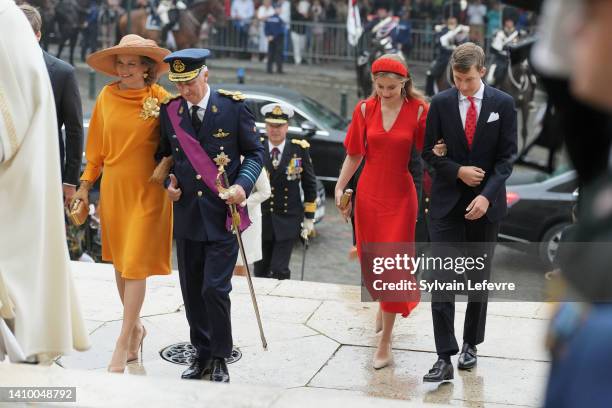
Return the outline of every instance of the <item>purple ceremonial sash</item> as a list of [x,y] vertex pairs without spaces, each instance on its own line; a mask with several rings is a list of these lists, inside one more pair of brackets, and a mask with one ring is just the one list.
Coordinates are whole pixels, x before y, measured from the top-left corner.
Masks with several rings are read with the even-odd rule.
[[[216,180],[218,169],[214,162],[202,147],[198,141],[194,138],[180,126],[181,115],[178,113],[181,103],[181,99],[175,99],[168,104],[167,112],[179,143],[191,165],[201,177],[206,186],[218,197],[219,192],[216,184]],[[235,205],[240,215],[240,232],[244,231],[251,223],[246,207],[242,207],[239,205]],[[227,211],[226,226],[228,230],[232,230],[232,225],[231,212],[228,205]]]

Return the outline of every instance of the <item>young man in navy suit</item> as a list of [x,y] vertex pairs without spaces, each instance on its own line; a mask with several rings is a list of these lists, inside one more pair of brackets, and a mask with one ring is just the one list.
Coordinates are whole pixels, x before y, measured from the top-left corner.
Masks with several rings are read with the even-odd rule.
[[[491,259],[494,251],[494,243],[497,239],[498,223],[507,213],[505,182],[512,172],[512,160],[517,151],[517,125],[513,98],[507,94],[484,84],[482,80],[486,72],[484,50],[473,43],[465,43],[456,48],[450,59],[455,86],[438,94],[432,99],[427,118],[425,143],[422,158],[435,169],[431,192],[428,225],[433,248],[440,248],[442,243],[459,243],[465,251],[469,246],[468,256],[486,256],[483,268],[475,275],[478,281],[489,280]],[[424,377],[424,381],[435,382],[453,379],[453,368],[450,357],[460,351],[454,334],[455,294],[448,292],[432,291],[432,315],[438,359],[431,370]],[[469,295],[464,324],[463,343],[458,363],[458,369],[469,369],[475,366],[477,361],[477,345],[483,342],[486,322],[487,291]],[[458,270],[453,279],[462,280]],[[440,146],[444,148],[441,153],[435,154]]]

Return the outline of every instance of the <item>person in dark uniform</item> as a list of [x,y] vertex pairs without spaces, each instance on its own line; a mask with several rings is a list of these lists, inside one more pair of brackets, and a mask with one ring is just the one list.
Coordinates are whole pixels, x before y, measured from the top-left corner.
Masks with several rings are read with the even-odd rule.
[[364,27],[364,32],[370,32],[376,25],[390,16],[390,4],[386,1],[381,0],[374,3],[374,8],[375,14],[367,17],[368,21]]
[[[161,163],[172,163],[168,177],[164,177],[168,195],[174,203],[174,235],[176,242],[180,283],[190,330],[190,340],[197,353],[191,365],[181,376],[186,379],[209,379],[215,382],[229,382],[229,375],[225,361],[231,354],[233,345],[230,316],[230,297],[232,272],[238,255],[238,245],[236,237],[230,230],[229,204],[241,204],[250,193],[261,171],[264,149],[257,135],[253,115],[244,103],[244,96],[237,92],[220,90],[212,92],[207,83],[208,71],[204,63],[210,52],[204,49],[186,49],[169,54],[164,60],[170,64],[169,80],[176,84],[180,96],[162,105],[160,110],[161,142],[156,157]],[[249,222],[245,207],[238,206],[241,217],[241,230],[247,227]],[[225,183],[225,177],[218,169],[222,164],[229,183]]]
[[[289,107],[281,104],[273,103],[262,107],[261,112],[265,117],[268,140],[264,142],[265,149],[264,164],[269,176],[272,194],[269,199],[262,203],[262,260],[255,263],[255,276],[279,279],[290,279],[289,261],[294,244],[300,235],[305,239],[314,233],[314,216],[316,208],[316,179],[309,151],[308,141],[295,139],[287,140],[288,122],[293,115],[293,110]],[[302,205],[300,186],[304,193],[304,204]]]
[[264,33],[268,41],[267,68],[267,73],[271,74],[273,65],[276,64],[277,73],[283,73],[282,63],[283,65],[283,48],[285,33],[285,24],[280,16],[281,9],[279,3],[275,7],[275,14],[266,19],[264,27]]

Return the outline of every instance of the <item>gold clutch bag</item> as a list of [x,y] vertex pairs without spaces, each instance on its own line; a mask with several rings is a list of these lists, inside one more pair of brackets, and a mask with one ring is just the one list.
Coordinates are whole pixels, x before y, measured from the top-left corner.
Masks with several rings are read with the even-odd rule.
[[88,206],[81,200],[76,200],[71,207],[69,213],[69,218],[72,223],[77,226],[81,225],[86,221],[89,214]]
[[353,190],[352,189],[349,189],[345,190],[341,198],[340,203],[340,207],[343,211],[344,210],[350,205],[353,192]]

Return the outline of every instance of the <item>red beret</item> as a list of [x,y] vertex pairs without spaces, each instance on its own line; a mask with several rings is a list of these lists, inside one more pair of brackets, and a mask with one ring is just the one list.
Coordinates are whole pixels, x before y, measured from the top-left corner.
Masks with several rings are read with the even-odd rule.
[[387,72],[394,73],[401,76],[406,77],[408,76],[408,70],[403,63],[394,59],[388,58],[379,58],[372,63],[371,71],[373,75],[380,72]]

